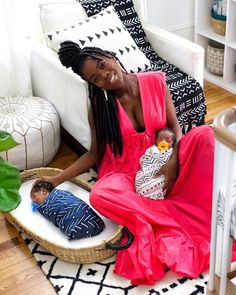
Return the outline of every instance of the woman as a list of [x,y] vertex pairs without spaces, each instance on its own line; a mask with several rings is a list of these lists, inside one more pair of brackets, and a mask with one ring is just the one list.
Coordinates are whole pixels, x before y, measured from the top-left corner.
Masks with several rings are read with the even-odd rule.
[[[211,127],[205,126],[193,128],[187,135],[183,136],[176,116],[174,106],[168,89],[165,82],[165,75],[160,72],[152,72],[136,74],[127,74],[117,59],[114,54],[95,48],[88,48],[80,49],[78,45],[70,41],[62,42],[59,52],[59,58],[64,66],[69,67],[89,83],[89,90],[91,105],[89,116],[92,138],[91,148],[73,164],[57,176],[43,178],[56,186],[65,181],[86,171],[94,165],[99,163],[98,180],[91,192],[90,201],[93,207],[105,216],[128,228],[134,235],[135,239],[131,246],[125,250],[118,251],[114,271],[119,274],[131,280],[132,284],[153,284],[164,275],[165,265],[180,275],[195,277],[209,266],[209,249],[213,169],[213,135]],[[139,166],[139,159],[146,149],[154,143],[156,129],[168,126],[176,135],[176,141],[171,158],[163,167],[159,173],[165,175],[168,194],[164,200],[153,200],[142,197],[135,193],[134,178]]]

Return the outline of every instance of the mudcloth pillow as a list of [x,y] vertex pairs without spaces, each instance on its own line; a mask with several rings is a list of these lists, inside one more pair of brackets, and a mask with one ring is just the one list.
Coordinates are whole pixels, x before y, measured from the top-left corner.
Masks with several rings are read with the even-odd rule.
[[79,44],[81,48],[88,46],[95,46],[110,51],[114,52],[125,68],[129,72],[135,72],[146,71],[150,66],[150,61],[146,58],[145,54],[141,51],[139,49],[130,35],[123,25],[116,13],[113,6],[110,6],[101,12],[78,23],[64,29],[46,33],[47,40],[48,44],[53,50],[58,51],[60,47],[60,43],[64,41],[71,40]]

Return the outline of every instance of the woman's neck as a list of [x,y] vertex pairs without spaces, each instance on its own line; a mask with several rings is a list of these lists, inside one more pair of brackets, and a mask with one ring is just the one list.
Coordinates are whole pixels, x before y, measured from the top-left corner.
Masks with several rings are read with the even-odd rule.
[[124,73],[123,76],[123,82],[122,86],[118,89],[114,90],[114,94],[119,100],[123,100],[121,99],[128,96],[132,97],[136,96],[139,90],[138,89],[138,83],[136,75]]

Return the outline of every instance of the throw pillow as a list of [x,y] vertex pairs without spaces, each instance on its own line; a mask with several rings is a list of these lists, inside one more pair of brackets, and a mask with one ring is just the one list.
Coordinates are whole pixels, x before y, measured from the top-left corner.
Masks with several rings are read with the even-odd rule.
[[40,9],[40,20],[43,32],[44,33],[55,30],[59,30],[71,25],[73,23],[77,23],[79,19],[80,20],[83,20],[88,17],[83,7],[76,1],[64,2],[63,2],[47,3],[39,5]]
[[140,19],[136,11],[132,0],[121,1],[119,0],[77,0],[83,7],[89,17],[93,16],[93,15],[98,13],[109,6],[112,5],[123,24],[134,40],[136,44],[142,52],[144,52],[147,57],[151,56],[150,52],[154,52],[150,44],[142,26]]
[[128,72],[138,72],[147,70],[150,66],[150,62],[143,53],[138,48],[130,35],[123,25],[115,11],[113,6],[109,6],[98,14],[88,18],[76,24],[73,24],[69,27],[59,30],[45,33],[48,44],[53,50],[58,51],[60,47],[60,43],[67,40],[73,41],[79,44],[80,47],[91,46],[95,46],[115,53]]

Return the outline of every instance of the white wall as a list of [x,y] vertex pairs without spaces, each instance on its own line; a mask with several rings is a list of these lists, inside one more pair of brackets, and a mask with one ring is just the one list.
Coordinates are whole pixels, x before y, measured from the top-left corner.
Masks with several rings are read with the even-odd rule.
[[192,41],[194,40],[194,0],[145,0],[146,4],[146,8],[147,14],[146,16],[148,21],[153,24],[164,28],[174,33]]

